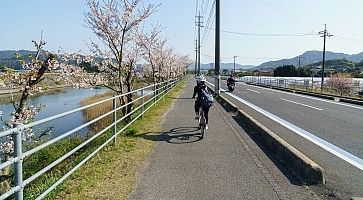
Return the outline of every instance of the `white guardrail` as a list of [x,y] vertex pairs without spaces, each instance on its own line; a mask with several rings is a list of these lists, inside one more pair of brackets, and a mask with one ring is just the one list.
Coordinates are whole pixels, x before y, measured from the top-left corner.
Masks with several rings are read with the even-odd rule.
[[[257,76],[246,76],[244,77],[236,78],[237,81],[261,85],[278,87],[281,88],[294,88],[294,89],[300,86],[301,88],[305,88],[306,92],[309,89],[320,89],[321,83],[321,77],[277,77]],[[363,79],[361,78],[354,78],[351,87],[354,94],[361,94],[363,91]],[[324,79],[324,88],[328,89],[327,82],[325,82],[329,80],[329,76]]]
[[[65,174],[46,190],[35,199],[42,199],[65,180],[68,177],[81,166],[85,163],[104,147],[112,141],[116,142],[117,136],[138,119],[148,110],[173,89],[183,78],[178,78],[159,83],[142,88],[88,105],[40,120],[0,132],[0,138],[12,135],[14,143],[14,151],[13,158],[0,164],[0,170],[14,164],[14,173],[11,175],[14,180],[13,187],[5,193],[1,194],[0,199],[5,199],[15,194],[15,200],[22,200],[24,196],[24,188],[30,183],[44,174],[82,148],[94,140],[102,134],[106,133],[112,128],[112,136],[73,168]],[[86,123],[60,135],[36,147],[23,152],[23,146],[21,134],[24,129],[33,127],[73,114],[109,101],[113,101],[113,109],[110,111]],[[88,138],[82,143],[45,167],[25,180],[23,180],[23,160],[37,152],[55,143],[100,120],[112,114],[112,123],[102,130]],[[116,112],[130,104],[137,102],[137,101],[141,102],[139,106],[135,108],[129,113],[117,120]],[[136,93],[141,94],[138,98],[124,105],[117,107],[116,100],[123,96]],[[141,112],[136,116],[132,120],[121,128],[117,126],[124,120],[136,112],[137,111]],[[144,100],[149,96],[153,96],[146,101]],[[144,92],[148,90],[148,94]]]

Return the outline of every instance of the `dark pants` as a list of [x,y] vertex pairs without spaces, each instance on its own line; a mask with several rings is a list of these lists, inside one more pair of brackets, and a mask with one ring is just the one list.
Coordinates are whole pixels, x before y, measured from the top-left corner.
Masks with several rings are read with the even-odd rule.
[[210,107],[203,107],[201,105],[199,101],[197,100],[196,99],[194,107],[195,109],[195,113],[199,113],[199,109],[201,106],[204,113],[204,115],[206,120],[206,124],[208,124],[208,115]]

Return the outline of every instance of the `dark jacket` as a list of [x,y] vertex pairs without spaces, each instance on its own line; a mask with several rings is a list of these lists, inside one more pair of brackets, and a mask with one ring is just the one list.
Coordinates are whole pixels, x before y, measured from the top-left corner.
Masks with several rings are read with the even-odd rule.
[[201,99],[201,95],[202,89],[206,89],[206,85],[204,84],[202,85],[198,85],[194,87],[193,97],[191,98],[195,98],[196,94],[198,94],[197,98],[197,102],[198,100],[200,103]]
[[232,84],[234,85],[235,83],[235,79],[231,77],[230,76],[227,80],[227,85]]

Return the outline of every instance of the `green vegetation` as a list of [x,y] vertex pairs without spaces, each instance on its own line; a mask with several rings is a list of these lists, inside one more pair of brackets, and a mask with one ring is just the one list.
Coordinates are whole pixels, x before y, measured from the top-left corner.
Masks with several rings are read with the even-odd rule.
[[235,75],[237,77],[251,76],[251,72],[247,71],[243,72],[236,72]]
[[[332,74],[339,73],[347,73],[351,74],[352,77],[357,78],[363,78],[363,61],[356,63],[349,61],[345,59],[338,59],[336,60],[329,60],[325,61],[325,69],[331,71],[333,71]],[[274,76],[279,77],[296,77],[298,76],[303,77],[307,77],[311,76],[311,71],[312,69],[316,69],[322,66],[322,61],[316,63],[304,66],[299,68],[293,65],[285,65],[278,67],[274,70]],[[321,71],[318,71],[318,75],[321,76]]]
[[[136,173],[141,166],[144,159],[152,150],[155,142],[152,138],[144,139],[145,133],[151,138],[154,132],[155,136],[161,130],[160,123],[166,110],[170,107],[174,97],[178,96],[181,90],[185,85],[185,80],[164,98],[160,101],[145,114],[143,119],[138,120],[118,137],[116,146],[108,145],[89,161],[68,178],[65,182],[59,186],[47,196],[47,199],[54,199],[58,198],[65,199],[126,199],[132,189]],[[25,187],[25,199],[33,199],[54,183],[68,171],[75,166],[103,143],[111,137],[113,131],[109,130],[84,147],[40,177],[35,180]],[[24,160],[24,179],[28,178],[40,170],[83,142],[88,138],[75,137],[71,137],[41,150]],[[101,113],[108,112],[103,110],[105,107],[99,107],[95,110],[90,110],[84,113],[90,119],[97,117]],[[86,101],[88,103],[94,102],[112,95],[113,94],[109,93]],[[91,128],[99,130],[99,126],[105,126],[105,123],[109,123],[108,119]],[[45,141],[39,141],[26,148],[31,148]],[[119,128],[123,127],[120,123]],[[105,106],[109,107],[110,103]]]
[[80,63],[79,66],[79,67],[83,68],[86,72],[91,73],[97,72],[98,73],[100,72],[98,68],[99,67],[94,66],[93,67],[91,63],[84,62],[84,61]]
[[303,67],[297,68],[293,65],[285,65],[283,66],[277,67],[274,71],[274,76],[277,77],[306,77],[310,76],[310,69],[306,68],[308,67]]

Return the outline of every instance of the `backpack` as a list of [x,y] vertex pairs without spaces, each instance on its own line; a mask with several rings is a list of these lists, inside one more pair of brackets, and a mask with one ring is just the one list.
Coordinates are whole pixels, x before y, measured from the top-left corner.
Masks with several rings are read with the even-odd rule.
[[202,107],[211,107],[213,104],[213,97],[211,93],[209,93],[208,89],[201,89],[201,103]]

